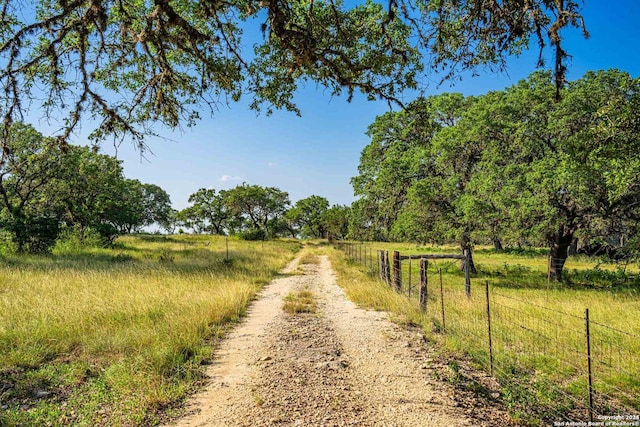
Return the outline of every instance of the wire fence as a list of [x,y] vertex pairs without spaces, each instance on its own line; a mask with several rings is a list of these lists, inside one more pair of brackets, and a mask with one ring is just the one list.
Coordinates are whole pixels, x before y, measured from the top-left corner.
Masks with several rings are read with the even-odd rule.
[[[583,421],[598,425],[615,425],[640,426],[640,335],[612,327],[589,317],[589,309],[576,313],[537,303],[518,294],[512,295],[506,290],[490,286],[488,281],[469,281],[469,275],[459,271],[457,264],[462,261],[468,273],[468,256],[457,254],[390,255],[388,251],[378,251],[363,243],[340,243],[339,247],[354,262],[371,275],[387,283],[396,290],[417,301],[426,313],[435,332],[456,343],[485,370],[502,384],[512,409],[542,416],[548,421]],[[449,280],[443,281],[443,271]]]

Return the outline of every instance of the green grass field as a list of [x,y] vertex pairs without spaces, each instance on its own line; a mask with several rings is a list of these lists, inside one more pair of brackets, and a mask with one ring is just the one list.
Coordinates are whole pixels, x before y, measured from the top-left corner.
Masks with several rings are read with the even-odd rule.
[[[238,320],[253,297],[302,247],[297,241],[257,242],[229,241],[229,262],[224,238],[204,236],[140,236],[120,238],[115,249],[84,250],[60,245],[51,256],[4,256],[0,258],[0,426],[71,425],[150,425],[175,412],[186,396],[196,388],[216,342],[230,324]],[[590,309],[595,414],[640,412],[640,298],[636,264],[625,269],[583,258],[570,258],[567,264],[568,284],[546,283],[546,258],[543,251],[497,254],[486,248],[474,252],[479,273],[472,278],[472,298],[465,297],[462,276],[455,261],[430,261],[427,313],[420,311],[417,302],[418,262],[411,265],[412,298],[408,299],[409,265],[403,261],[403,289],[400,295],[367,272],[375,269],[375,249],[398,250],[404,254],[457,252],[455,248],[371,244],[373,264],[358,265],[339,252],[321,244],[307,252],[308,261],[316,260],[315,255],[328,252],[349,297],[360,305],[390,312],[397,322],[418,324],[448,352],[465,353],[478,368],[489,370],[485,283],[489,282],[492,323],[494,374],[503,385],[502,394],[513,418],[527,424],[584,419],[587,396],[584,308]],[[442,271],[444,293],[440,293],[438,270]],[[305,295],[292,295],[292,302]],[[445,323],[441,320],[444,301]]]
[[211,356],[212,344],[222,335],[229,324],[237,321],[244,313],[247,305],[261,288],[273,278],[302,246],[296,242],[244,242],[230,239],[228,262],[224,238],[204,236],[138,236],[121,238],[114,249],[75,250],[60,248],[49,256],[4,256],[0,258],[0,417],[1,426],[82,425],[148,425],[157,423],[163,411],[170,413],[198,383]]
[[[494,375],[504,384],[503,395],[513,417],[527,424],[546,423],[554,421],[584,419],[588,402],[588,369],[585,315],[585,309],[589,308],[594,415],[638,413],[640,409],[640,291],[637,265],[629,265],[624,268],[584,257],[571,257],[567,263],[567,282],[561,284],[547,282],[547,259],[544,251],[534,250],[511,253],[497,253],[487,248],[476,249],[474,257],[478,273],[472,277],[471,298],[465,295],[463,277],[455,260],[429,261],[427,313],[420,312],[417,302],[419,271],[418,261],[412,260],[410,281],[408,260],[402,262],[402,296],[394,292],[385,284],[362,271],[377,274],[376,249],[397,250],[403,254],[438,253],[459,253],[455,247],[418,247],[414,245],[373,243],[351,251],[359,259],[358,271],[354,271],[354,261],[348,262],[336,253],[331,256],[340,273],[341,283],[352,298],[362,305],[395,313],[399,320],[422,325],[428,334],[441,340],[448,349],[468,355],[481,368],[490,371],[487,303],[485,285],[489,285]],[[442,271],[443,292],[440,291],[439,271]],[[411,300],[407,299],[410,282],[412,290]]]

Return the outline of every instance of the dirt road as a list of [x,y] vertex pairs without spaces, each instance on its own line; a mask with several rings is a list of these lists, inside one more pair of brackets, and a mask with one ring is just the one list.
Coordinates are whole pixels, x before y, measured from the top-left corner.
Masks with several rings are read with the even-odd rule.
[[[207,374],[211,384],[189,403],[186,416],[169,425],[186,426],[479,426],[508,425],[505,414],[498,409],[476,404],[463,404],[451,384],[435,379],[433,353],[418,333],[406,331],[389,321],[385,313],[359,309],[346,298],[335,277],[328,259],[322,255],[318,264],[297,265],[298,259],[294,260],[284,272],[300,270],[305,274],[285,276],[273,281],[252,306],[246,319],[222,343]],[[282,311],[283,297],[302,288],[311,290],[319,306],[316,312],[291,315]]]

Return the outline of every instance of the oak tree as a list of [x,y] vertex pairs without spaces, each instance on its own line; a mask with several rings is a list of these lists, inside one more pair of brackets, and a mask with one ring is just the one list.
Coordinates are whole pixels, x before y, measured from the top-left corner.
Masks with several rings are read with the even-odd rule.
[[525,50],[532,42],[554,49],[556,82],[563,83],[567,54],[562,45],[561,29],[568,27],[584,28],[578,0],[505,0],[488,2],[479,0],[389,0],[385,2],[345,3],[338,0],[196,0],[0,0],[0,87],[4,95],[0,103],[4,140],[13,122],[21,120],[26,112],[37,110],[60,126],[59,138],[64,141],[87,119],[95,120],[94,138],[131,136],[144,148],[144,135],[153,134],[153,123],[160,122],[170,127],[193,124],[205,105],[212,113],[222,104],[248,96],[254,109],[284,108],[297,111],[292,97],[299,84],[311,79],[335,94],[362,92],[371,97],[398,102],[403,89],[418,87],[424,73],[442,72],[445,78],[455,78],[462,70],[482,68],[503,69],[507,57]]

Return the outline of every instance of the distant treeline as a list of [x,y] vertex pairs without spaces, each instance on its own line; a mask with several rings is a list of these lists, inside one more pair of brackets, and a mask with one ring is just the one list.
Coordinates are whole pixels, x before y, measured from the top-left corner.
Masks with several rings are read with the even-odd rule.
[[174,212],[172,216],[172,227],[167,229],[169,233],[190,231],[195,233],[226,234],[238,235],[246,240],[259,240],[277,237],[336,238],[341,239],[346,237],[348,229],[348,207],[339,205],[329,206],[328,200],[322,196],[313,195],[291,204],[288,193],[274,187],[243,184],[229,190],[200,189],[189,197],[190,206],[180,211]]

